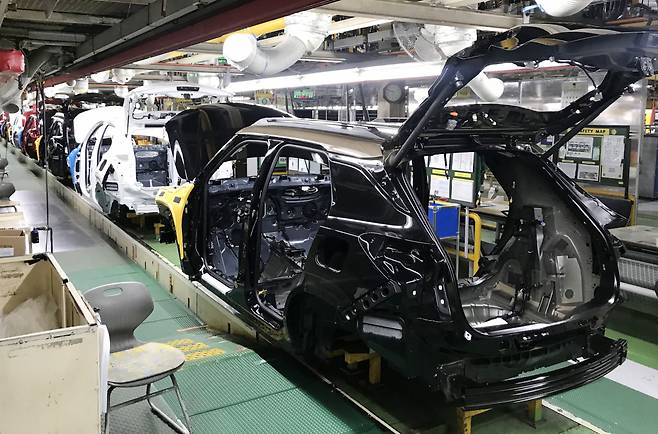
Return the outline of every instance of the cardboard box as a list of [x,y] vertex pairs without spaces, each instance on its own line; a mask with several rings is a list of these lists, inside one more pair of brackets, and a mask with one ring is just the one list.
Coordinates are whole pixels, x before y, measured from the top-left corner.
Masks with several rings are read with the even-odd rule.
[[0,229],[0,257],[22,256],[26,254],[26,237],[27,235],[24,230],[18,229]]
[[[72,433],[97,434],[101,433],[101,394],[105,394],[101,373],[101,346],[103,341],[92,309],[73,286],[50,253],[33,257],[11,258],[0,258],[0,316],[4,321],[29,300],[45,296],[56,305],[55,319],[56,328],[19,334],[14,330],[12,336],[5,330],[4,336],[0,336],[0,433],[42,433],[65,434]],[[36,321],[28,326],[34,329],[45,325]]]

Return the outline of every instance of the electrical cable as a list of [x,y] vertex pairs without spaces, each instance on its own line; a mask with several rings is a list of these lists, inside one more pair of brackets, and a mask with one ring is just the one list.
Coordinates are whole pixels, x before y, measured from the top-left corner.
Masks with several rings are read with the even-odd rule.
[[[40,97],[43,105],[42,118],[42,133],[41,144],[46,143],[43,145],[44,153],[44,166],[45,188],[45,200],[46,222],[45,227],[36,229],[44,230],[47,232],[47,236],[45,244],[45,251],[48,252],[48,240],[50,240],[50,251],[52,254],[54,250],[53,241],[53,232],[50,226],[50,213],[49,190],[49,185],[48,180],[49,176],[48,169],[49,171],[48,160],[48,148],[47,113],[44,90],[44,83],[42,79],[37,82],[37,102]],[[37,103],[37,110],[39,106]]]

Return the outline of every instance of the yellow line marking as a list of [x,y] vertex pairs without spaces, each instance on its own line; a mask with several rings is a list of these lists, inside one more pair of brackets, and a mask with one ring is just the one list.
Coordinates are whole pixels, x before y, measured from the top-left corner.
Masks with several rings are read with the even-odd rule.
[[189,361],[197,360],[210,357],[222,355],[226,352],[222,349],[216,348],[212,348],[207,350],[194,352],[186,354],[186,360]]

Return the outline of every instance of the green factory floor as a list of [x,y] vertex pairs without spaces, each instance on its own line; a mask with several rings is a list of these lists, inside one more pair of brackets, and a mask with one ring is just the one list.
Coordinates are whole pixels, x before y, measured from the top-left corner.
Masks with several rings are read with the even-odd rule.
[[[605,431],[613,433],[651,433],[658,432],[658,400],[608,378],[604,378],[592,384],[549,398],[549,403],[563,409]],[[627,340],[629,344],[628,359],[652,369],[658,370],[658,339],[653,332],[658,328],[658,318],[621,308],[615,311],[610,319],[607,336],[617,339],[622,338]],[[175,244],[160,244],[153,234],[141,235],[142,240],[158,253],[174,264],[178,265],[178,255]],[[504,412],[479,416],[473,424],[486,432],[500,432],[497,423],[505,419]],[[549,423],[539,428],[539,432],[589,432],[590,430],[577,424],[560,426],[560,422],[564,423],[568,419],[560,418],[555,421],[556,425]],[[512,419],[519,426],[520,432],[525,432],[530,428],[522,422],[522,418],[517,417]],[[506,425],[505,431],[510,431],[510,426]]]
[[[214,333],[203,326],[196,317],[140,268],[119,253],[91,227],[57,198],[51,196],[52,223],[56,235],[55,256],[75,286],[82,292],[101,284],[130,280],[143,282],[149,289],[155,301],[155,312],[136,330],[139,339],[166,342],[183,349],[188,360],[178,375],[183,397],[191,414],[194,433],[292,433],[326,433],[379,432],[377,425],[293,359],[282,352],[267,348],[253,347],[251,343],[238,341],[233,337]],[[612,380],[603,379],[588,386],[549,399],[550,402],[607,431],[617,433],[658,433],[658,401]],[[473,418],[474,433],[588,433],[592,431],[548,409],[544,409],[544,418],[535,429],[526,424],[523,405],[498,408]],[[43,182],[10,155],[10,179],[16,186],[17,196],[25,210],[28,223],[41,224]],[[618,319],[624,327],[614,329],[631,336],[629,357],[639,363],[655,366],[657,345],[650,335],[656,324],[650,317],[638,322],[633,314]],[[119,410],[110,418],[111,433],[163,433],[172,431],[148,412],[148,407],[143,403]],[[376,407],[385,403],[389,408],[402,407],[414,397],[410,394],[390,393],[384,388],[372,387],[362,398],[367,405]],[[438,433],[447,431],[444,424],[414,428],[399,417],[391,422],[402,432]],[[173,263],[177,263],[175,245],[161,245],[148,237],[144,240]],[[172,397],[166,394],[164,400],[169,408],[177,411]],[[78,244],[66,241],[84,233]],[[131,395],[125,393],[115,398],[126,398]]]

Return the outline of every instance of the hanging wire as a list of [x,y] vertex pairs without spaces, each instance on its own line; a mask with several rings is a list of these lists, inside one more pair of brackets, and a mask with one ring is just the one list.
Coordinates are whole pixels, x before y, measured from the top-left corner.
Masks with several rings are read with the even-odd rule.
[[48,183],[49,174],[48,172],[49,168],[48,161],[49,157],[48,152],[48,138],[47,117],[47,113],[44,89],[44,82],[40,79],[37,83],[37,107],[39,107],[38,102],[39,96],[43,105],[42,116],[42,128],[41,145],[43,149],[44,161],[45,195],[46,226],[38,229],[46,231],[45,251],[48,252],[48,240],[50,240],[50,251],[52,254],[54,250],[53,241],[53,232],[50,224],[49,181]]

